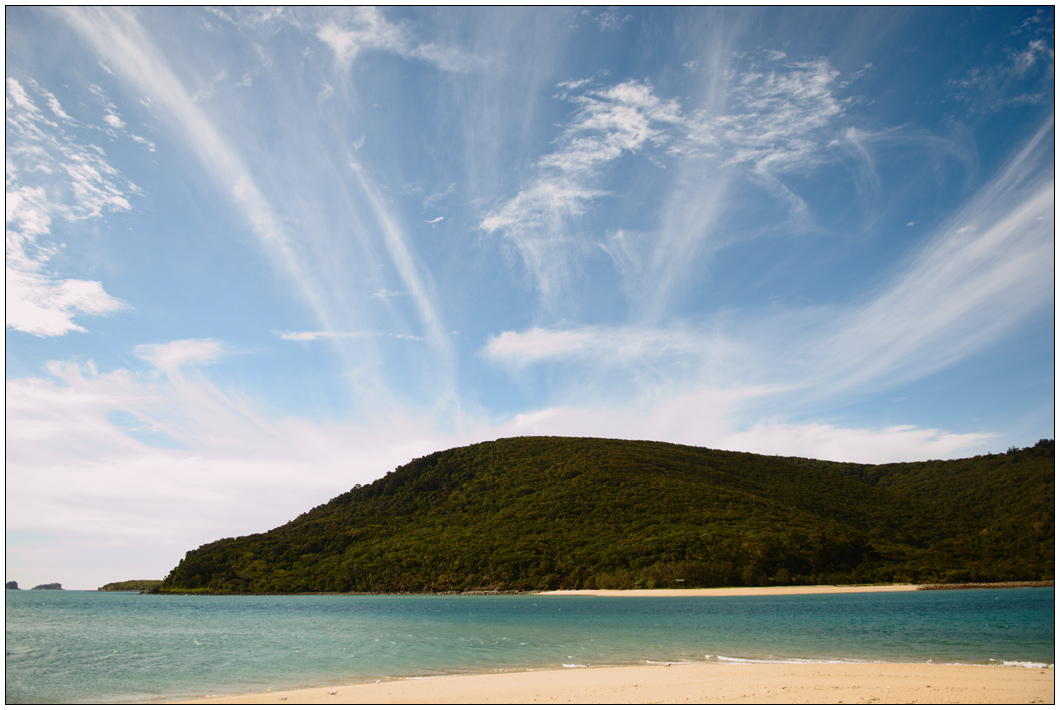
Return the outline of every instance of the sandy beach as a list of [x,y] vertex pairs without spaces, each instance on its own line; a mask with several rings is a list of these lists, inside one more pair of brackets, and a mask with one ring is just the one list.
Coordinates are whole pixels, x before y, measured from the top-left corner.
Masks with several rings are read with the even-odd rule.
[[919,586],[910,584],[897,584],[893,585],[830,585],[718,588],[658,589],[634,590],[563,590],[538,592],[542,595],[563,596],[589,596],[645,597],[698,596],[710,597],[787,595],[880,592],[902,592],[917,591]]
[[1021,704],[1054,702],[1054,669],[1014,667],[916,664],[746,664],[708,663],[590,668],[435,677],[202,699],[192,702],[210,704],[286,704],[363,703],[367,704],[602,703],[760,703],[781,704],[932,703]]

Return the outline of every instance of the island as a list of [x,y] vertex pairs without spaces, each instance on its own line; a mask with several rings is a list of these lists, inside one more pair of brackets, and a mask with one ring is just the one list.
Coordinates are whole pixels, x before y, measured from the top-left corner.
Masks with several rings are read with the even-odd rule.
[[51,583],[38,585],[34,587],[33,586],[33,590],[58,590],[63,591],[62,587],[60,583],[56,582],[57,583]]
[[5,584],[5,589],[10,590],[19,590],[18,583],[15,581],[10,581]]

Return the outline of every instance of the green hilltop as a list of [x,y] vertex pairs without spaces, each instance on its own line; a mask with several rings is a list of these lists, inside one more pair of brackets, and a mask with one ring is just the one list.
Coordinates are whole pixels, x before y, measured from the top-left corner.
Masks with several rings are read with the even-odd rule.
[[163,582],[159,580],[128,580],[121,582],[115,582],[106,584],[98,588],[98,591],[148,591],[159,588]]
[[731,452],[654,442],[554,437],[530,437],[499,440],[435,453],[412,461],[369,485],[359,486],[267,533],[218,540],[188,553],[162,583],[161,592],[234,593],[381,592],[743,586],[910,582],[987,582],[1051,580],[1054,574],[1054,442],[1046,439],[1031,447],[966,459],[878,465],[866,465]]

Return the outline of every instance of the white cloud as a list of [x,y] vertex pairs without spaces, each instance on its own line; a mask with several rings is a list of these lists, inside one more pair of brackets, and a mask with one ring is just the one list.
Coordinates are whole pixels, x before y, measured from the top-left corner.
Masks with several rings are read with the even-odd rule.
[[1026,47],[1008,50],[1009,61],[986,67],[975,67],[962,79],[951,82],[954,94],[977,110],[985,112],[997,111],[1013,105],[1042,105],[1052,100],[1054,86],[1055,60],[1054,50],[1043,39],[1029,40]]
[[993,433],[981,432],[957,434],[934,429],[922,429],[907,425],[890,426],[879,429],[859,429],[823,424],[805,424],[801,425],[758,423],[749,430],[734,432],[723,438],[721,447],[731,450],[861,463],[886,463],[954,458],[981,452],[983,448],[997,438]]
[[367,332],[348,332],[326,331],[284,331],[278,335],[282,340],[301,341],[311,341],[321,339],[369,337]]
[[154,142],[140,136],[134,134],[130,134],[129,138],[130,137],[133,141],[145,146],[149,152],[155,152],[156,146]]
[[[436,433],[430,420],[387,411],[376,412],[370,424],[315,423],[296,419],[267,419],[259,413],[266,408],[237,392],[221,390],[193,371],[179,377],[145,377],[123,370],[99,374],[91,364],[51,363],[51,377],[10,380],[6,382],[7,452],[7,527],[9,543],[16,535],[21,541],[45,534],[48,546],[19,545],[18,559],[8,554],[8,568],[25,577],[46,576],[63,569],[62,581],[67,588],[93,589],[116,578],[123,559],[135,559],[138,567],[130,576],[167,574],[188,550],[217,538],[263,531],[283,523],[359,483],[367,483],[415,457],[471,440]],[[163,368],[207,359],[216,349],[206,342],[148,346],[149,356]],[[112,415],[117,412],[180,443],[182,448],[151,446],[129,434]]]
[[627,22],[633,19],[633,15],[620,15],[612,9],[599,14],[596,18],[596,22],[603,31],[618,31]]
[[207,339],[189,339],[164,344],[148,345],[141,345],[136,348],[137,356],[153,365],[160,371],[168,373],[175,373],[182,367],[189,364],[214,362],[222,353],[223,349],[220,343]]
[[[604,188],[607,171],[622,156],[661,151],[686,160],[682,165],[686,172],[675,183],[684,189],[681,200],[672,199],[661,213],[660,237],[652,268],[642,272],[654,294],[648,311],[657,312],[676,281],[684,275],[695,251],[710,233],[724,194],[728,171],[740,169],[774,193],[796,217],[807,210],[805,203],[778,176],[811,168],[830,157],[827,148],[834,140],[846,103],[836,95],[842,86],[838,73],[826,60],[790,61],[782,53],[766,56],[764,67],[753,66],[732,75],[726,100],[688,114],[676,100],[659,98],[647,82],[629,81],[596,89],[588,79],[559,83],[560,97],[578,106],[572,120],[556,140],[557,148],[539,159],[535,178],[511,198],[485,215],[479,229],[499,233],[515,248],[546,301],[565,286],[573,271],[572,264],[584,250],[569,234],[574,220],[589,212],[598,198],[610,193]],[[706,183],[696,182],[702,174]]]
[[[140,191],[108,163],[99,147],[80,143],[69,136],[58,124],[46,118],[20,82],[10,77],[6,81],[7,96],[8,146],[6,157],[6,266],[5,271],[6,327],[43,337],[86,330],[74,320],[78,315],[106,315],[128,307],[122,301],[108,294],[99,281],[70,278],[47,271],[48,262],[63,248],[49,238],[54,220],[71,222],[98,218],[110,212],[131,210],[128,196]],[[31,83],[49,104],[54,115],[69,121],[53,95]]]
[[572,361],[589,362],[595,367],[610,363],[627,365],[643,360],[674,356],[697,356],[709,350],[715,344],[708,338],[678,329],[658,330],[629,327],[585,327],[551,330],[538,327],[521,333],[506,331],[489,339],[482,353],[489,359],[518,369],[545,362]]
[[[736,75],[730,85],[727,108],[724,112],[698,111],[689,122],[689,138],[692,145],[718,156],[725,165],[749,165],[757,172],[770,174],[813,165],[823,154],[823,149],[834,136],[833,124],[845,111],[845,102],[836,96],[839,85],[839,72],[823,59],[813,61],[791,62],[758,70],[754,67]],[[782,55],[769,60],[774,63],[783,59]]]
[[72,331],[84,332],[85,328],[76,323],[74,319],[78,314],[105,315],[125,309],[128,305],[106,293],[99,282],[73,279],[59,279],[30,271],[21,271],[8,266],[5,270],[6,326],[19,331],[39,336],[60,336]]
[[406,334],[384,333],[365,331],[300,331],[296,332],[284,331],[278,335],[282,340],[301,341],[307,341],[335,339],[381,338],[383,337],[401,340],[424,341],[423,337]]
[[650,143],[666,141],[663,126],[680,122],[680,109],[678,103],[657,98],[649,84],[632,81],[597,90],[590,89],[575,95],[566,92],[587,87],[586,82],[561,83],[562,96],[579,106],[572,122],[557,139],[558,149],[542,157],[538,163],[539,175],[534,182],[481,220],[479,227],[489,232],[500,232],[518,251],[543,296],[549,299],[565,286],[573,246],[566,235],[568,221],[585,213],[596,198],[607,193],[596,185],[602,171],[622,155],[640,150]]
[[491,435],[506,436],[551,435],[653,440],[768,455],[801,456],[820,459],[864,463],[881,463],[952,458],[978,452],[996,437],[989,433],[954,434],[934,429],[922,429],[911,426],[891,426],[877,429],[841,427],[823,423],[793,424],[759,421],[746,428],[739,425],[737,412],[746,402],[760,395],[761,391],[753,389],[706,389],[664,397],[639,399],[622,408],[599,408],[588,406],[559,406],[518,415],[494,428]]
[[317,38],[329,47],[335,56],[336,64],[345,70],[349,69],[362,51],[377,50],[389,52],[406,59],[419,59],[435,65],[446,71],[465,72],[481,65],[479,61],[465,54],[457,48],[433,43],[421,43],[416,40],[407,26],[403,23],[394,24],[387,20],[380,9],[373,7],[356,7],[346,12],[340,20],[324,23],[316,32]]
[[46,91],[42,91],[46,98],[50,109],[57,117],[67,121],[74,121],[62,108],[61,105],[54,95]]
[[120,117],[114,114],[107,114],[102,118],[106,124],[116,129],[123,129],[126,124]]
[[[937,431],[895,426],[880,430],[760,423],[745,429],[734,424],[731,415],[740,403],[759,394],[755,389],[709,389],[634,400],[619,408],[555,407],[529,412],[492,424],[465,418],[454,428],[441,430],[430,417],[416,417],[394,410],[379,410],[367,422],[320,422],[263,416],[266,407],[235,391],[221,389],[193,369],[176,377],[143,376],[124,370],[100,374],[92,364],[54,363],[49,365],[50,377],[7,380],[5,401],[8,426],[6,522],[9,540],[48,536],[49,546],[20,543],[7,565],[12,575],[49,581],[50,570],[61,569],[65,587],[91,589],[118,577],[163,576],[190,550],[210,540],[270,530],[359,483],[367,483],[418,456],[457,446],[509,436],[538,435],[596,436],[659,440],[742,450],[871,462],[946,457],[986,442],[984,434],[952,435]],[[164,370],[207,361],[220,353],[218,344],[207,341],[185,341],[144,347],[136,351]],[[180,448],[148,445],[116,420],[128,420],[180,443]]]

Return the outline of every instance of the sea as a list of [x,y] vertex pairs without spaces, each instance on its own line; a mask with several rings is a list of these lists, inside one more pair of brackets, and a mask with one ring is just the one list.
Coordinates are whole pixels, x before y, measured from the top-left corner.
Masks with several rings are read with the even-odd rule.
[[1054,591],[1053,587],[730,597],[621,597],[502,595],[157,596],[134,593],[73,591],[6,591],[6,703],[139,703],[402,678],[573,667],[665,663],[801,663],[898,662],[1052,667],[1054,660]]

